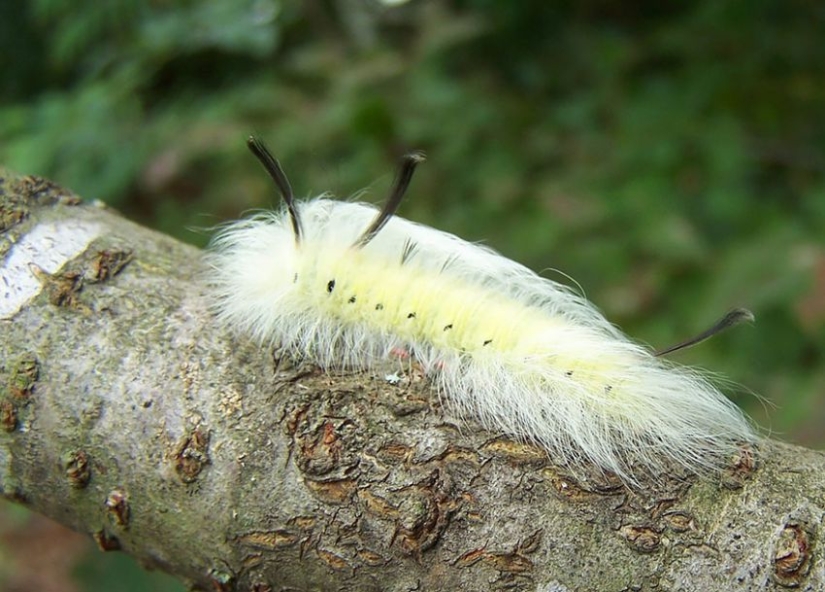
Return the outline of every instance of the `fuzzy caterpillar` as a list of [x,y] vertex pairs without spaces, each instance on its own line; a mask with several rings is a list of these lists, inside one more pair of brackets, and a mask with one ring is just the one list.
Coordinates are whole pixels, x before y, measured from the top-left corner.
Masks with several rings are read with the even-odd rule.
[[589,303],[566,287],[545,278],[487,248],[394,216],[421,155],[406,156],[384,208],[324,199],[296,202],[280,165],[254,136],[248,145],[265,166],[284,197],[285,208],[229,224],[212,241],[209,257],[211,297],[219,320],[265,345],[277,345],[324,368],[370,368],[399,348],[409,351],[431,376],[441,396],[459,416],[478,418],[486,427],[543,446],[555,461],[574,470],[588,467],[611,471],[628,483],[678,467],[691,473],[705,474],[721,467],[741,443],[755,441],[752,429],[738,408],[696,371],[668,363],[659,355],[691,345],[750,315],[745,311],[734,311],[705,333],[658,354],[630,341]]

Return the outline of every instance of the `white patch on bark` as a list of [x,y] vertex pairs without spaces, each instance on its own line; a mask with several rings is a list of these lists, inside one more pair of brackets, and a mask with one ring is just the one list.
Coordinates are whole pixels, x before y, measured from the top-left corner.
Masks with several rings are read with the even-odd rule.
[[50,274],[58,271],[65,263],[81,254],[95,238],[101,234],[101,227],[97,224],[74,220],[59,222],[45,222],[36,226],[13,245],[0,265],[0,319],[8,319],[12,317],[41,291],[42,285],[33,271],[33,265]]

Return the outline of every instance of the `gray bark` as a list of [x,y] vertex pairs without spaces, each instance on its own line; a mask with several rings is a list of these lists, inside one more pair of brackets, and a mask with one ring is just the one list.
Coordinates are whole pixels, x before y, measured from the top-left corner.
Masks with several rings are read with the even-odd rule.
[[[129,222],[102,206],[83,204],[70,193],[43,180],[5,173],[0,191],[0,267],[8,283],[10,261],[28,248],[31,260],[23,266],[37,280],[40,292],[0,322],[0,493],[94,538],[103,550],[120,549],[187,582],[195,590],[602,590],[824,590],[825,582],[821,526],[825,504],[825,454],[767,440],[740,454],[723,474],[706,480],[668,478],[633,490],[608,480],[578,480],[565,476],[540,450],[451,418],[411,361],[388,362],[387,370],[329,375],[308,366],[274,358],[273,352],[233,337],[210,317],[198,280],[204,272],[198,250]],[[53,248],[44,250],[28,241],[39,229],[56,229]],[[20,294],[0,282],[0,293],[7,302]],[[62,245],[71,245],[59,270]]]

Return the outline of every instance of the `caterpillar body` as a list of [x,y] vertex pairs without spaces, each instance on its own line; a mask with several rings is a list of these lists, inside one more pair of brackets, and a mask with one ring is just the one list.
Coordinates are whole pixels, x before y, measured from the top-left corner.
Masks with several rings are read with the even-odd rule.
[[[485,427],[544,447],[553,460],[574,470],[588,468],[611,471],[628,483],[675,468],[702,475],[721,467],[741,444],[756,439],[748,420],[712,383],[692,369],[677,366],[628,339],[580,295],[486,248],[394,215],[421,155],[406,156],[384,208],[321,198],[297,203],[278,163],[255,137],[248,144],[270,173],[284,197],[285,208],[229,224],[211,241],[209,285],[217,318],[259,342],[307,358],[325,369],[373,367],[401,348],[410,352],[431,376],[443,400],[461,417],[476,417]],[[690,345],[749,315],[741,310],[732,312],[707,332],[670,350]]]

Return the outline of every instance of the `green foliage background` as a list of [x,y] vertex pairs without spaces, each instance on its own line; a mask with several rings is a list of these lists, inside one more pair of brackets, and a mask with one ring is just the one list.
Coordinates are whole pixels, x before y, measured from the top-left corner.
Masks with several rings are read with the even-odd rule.
[[[738,328],[676,359],[720,372],[744,387],[728,391],[763,426],[781,439],[816,447],[825,441],[825,7],[805,0],[640,2],[578,1],[414,0],[396,7],[369,0],[108,1],[34,0],[0,5],[0,162],[19,171],[47,176],[89,198],[99,198],[146,224],[203,246],[209,238],[207,228],[250,209],[275,205],[278,197],[243,142],[249,133],[259,133],[282,161],[299,195],[331,191],[346,198],[367,187],[365,199],[379,201],[389,184],[397,157],[412,147],[428,152],[401,213],[406,217],[485,243],[561,282],[573,276],[608,317],[641,340],[661,347],[699,331],[733,305],[753,309],[758,323]],[[101,569],[96,589],[118,590]]]

